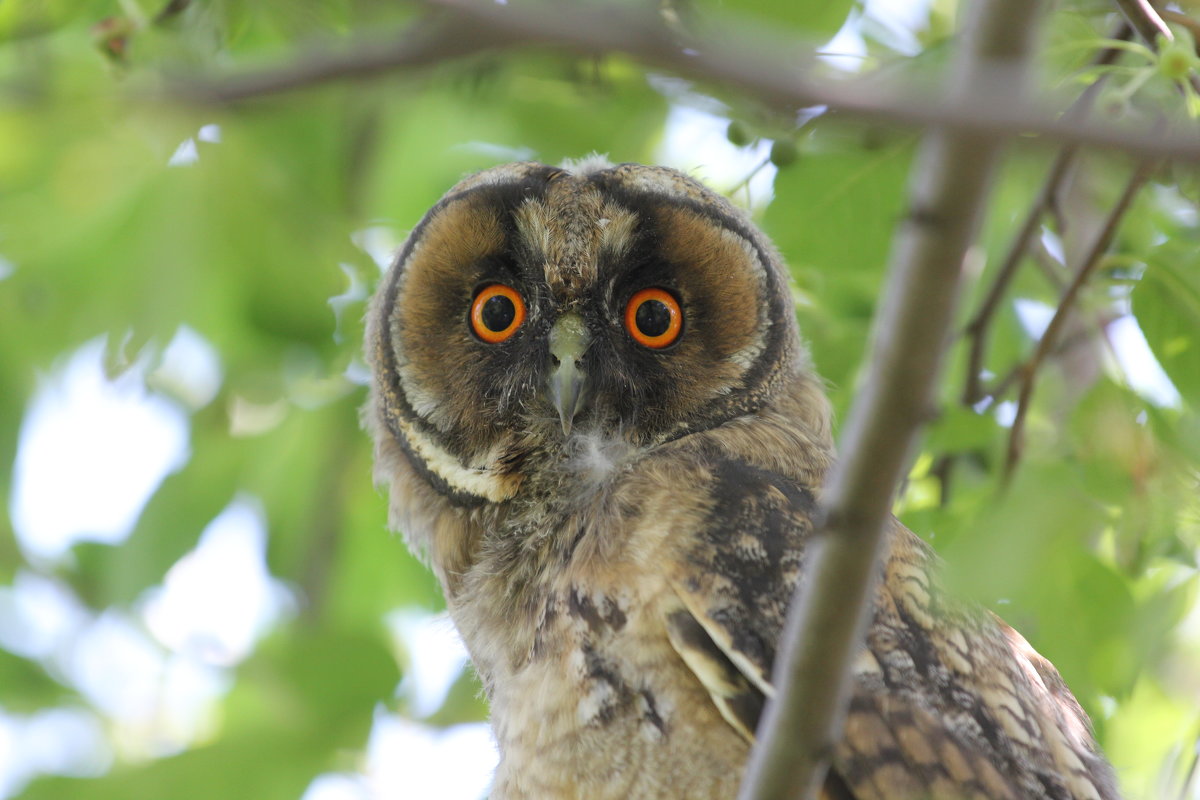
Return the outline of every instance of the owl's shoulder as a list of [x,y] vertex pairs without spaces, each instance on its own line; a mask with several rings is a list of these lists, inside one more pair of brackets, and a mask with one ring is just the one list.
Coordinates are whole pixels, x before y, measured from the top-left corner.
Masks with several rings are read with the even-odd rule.
[[[891,522],[865,646],[855,659],[848,717],[834,756],[834,769],[855,797],[865,800],[894,796],[938,796],[1021,797],[1044,790],[1047,796],[1109,798],[1116,796],[1111,771],[1097,753],[1086,718],[1052,665],[992,613],[949,596],[939,585],[940,562],[927,545],[896,520]],[[772,667],[793,591],[802,577],[817,512],[815,490],[770,470],[736,459],[712,458],[705,520],[678,536],[664,571],[680,606],[665,618],[671,643],[707,689],[728,723],[749,740],[753,737],[764,698],[773,694]]]

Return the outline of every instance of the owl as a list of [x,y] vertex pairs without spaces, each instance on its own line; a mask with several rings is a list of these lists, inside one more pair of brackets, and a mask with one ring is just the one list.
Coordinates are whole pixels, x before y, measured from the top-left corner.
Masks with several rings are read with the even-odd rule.
[[[491,792],[494,799],[735,798],[771,682],[772,666],[790,598],[802,578],[824,477],[834,458],[829,404],[799,336],[786,271],[766,236],[725,199],[676,170],[590,159],[560,167],[520,162],[483,171],[456,184],[415,226],[371,303],[365,347],[374,378],[365,416],[375,442],[377,478],[390,492],[390,521],[434,569],[487,696],[500,757]],[[1090,732],[1089,721],[1053,666],[991,613],[950,599],[938,586],[935,558],[915,535],[893,520],[865,644],[853,662],[853,690],[822,795],[830,800],[1116,799],[1115,781]]]

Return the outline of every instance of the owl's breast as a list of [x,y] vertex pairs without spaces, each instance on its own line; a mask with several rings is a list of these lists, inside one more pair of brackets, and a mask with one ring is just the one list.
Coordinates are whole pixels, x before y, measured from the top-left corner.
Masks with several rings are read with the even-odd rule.
[[[523,487],[523,496],[488,534],[452,609],[489,695],[492,722],[501,754],[492,797],[498,800],[517,798],[728,798],[735,795],[748,752],[746,740],[724,719],[707,690],[671,644],[667,620],[682,606],[663,566],[678,557],[673,550],[709,503],[681,498],[678,486],[702,486],[707,473],[700,461],[627,450],[594,438],[550,467],[542,463]],[[669,507],[672,513],[646,512]]]
[[502,756],[495,781],[492,798],[656,798],[660,797],[719,798],[733,797],[747,754],[747,744],[724,721],[704,689],[670,645],[663,622],[675,599],[661,578],[646,574],[631,582],[628,573],[619,581],[597,577],[587,585],[565,584],[546,594],[527,660],[492,676],[492,719]]

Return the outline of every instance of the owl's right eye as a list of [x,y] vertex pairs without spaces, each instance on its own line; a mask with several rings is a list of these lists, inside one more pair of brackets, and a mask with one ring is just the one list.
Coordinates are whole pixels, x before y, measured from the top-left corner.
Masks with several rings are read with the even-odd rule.
[[526,308],[520,294],[513,288],[503,284],[492,284],[479,291],[472,303],[470,315],[471,327],[476,336],[488,343],[499,343],[507,340],[519,329],[526,316]]

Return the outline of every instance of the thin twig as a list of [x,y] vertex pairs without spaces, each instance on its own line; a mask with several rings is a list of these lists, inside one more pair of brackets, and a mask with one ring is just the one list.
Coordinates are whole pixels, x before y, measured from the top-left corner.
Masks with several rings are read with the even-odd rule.
[[1190,31],[1194,39],[1200,39],[1200,22],[1186,14],[1170,10],[1164,10],[1159,12],[1164,21],[1173,24],[1186,28]]
[[426,5],[443,12],[392,37],[359,41],[336,49],[314,49],[286,65],[217,78],[182,78],[167,85],[169,97],[183,101],[226,104],[314,86],[333,81],[374,77],[396,70],[418,68],[474,54],[518,46],[561,48],[579,56],[622,52],[642,62],[695,79],[727,86],[754,97],[773,108],[791,113],[798,108],[824,105],[844,117],[927,129],[937,126],[975,135],[1004,137],[1038,135],[1048,140],[1122,150],[1135,155],[1200,162],[1200,138],[1178,133],[1151,136],[1133,127],[1091,123],[1056,113],[1057,105],[1012,98],[1008,88],[1010,76],[997,69],[979,77],[972,91],[952,102],[926,86],[869,78],[835,81],[797,62],[794,52],[731,33],[682,41],[681,33],[666,26],[660,17],[638,6],[557,5],[549,8],[483,3],[476,0],[427,0]]
[[1168,41],[1173,41],[1174,35],[1156,10],[1148,0],[1115,0],[1126,20],[1136,29],[1140,37],[1152,48],[1160,35]]
[[[908,219],[897,233],[872,343],[867,382],[851,409],[840,444],[842,458],[832,470],[822,494],[822,518],[792,604],[773,673],[776,694],[765,710],[741,792],[741,800],[781,800],[815,796],[825,776],[832,745],[840,730],[851,681],[851,661],[860,647],[872,604],[892,498],[919,426],[929,418],[933,390],[952,323],[965,254],[976,235],[1002,139],[960,130],[933,129],[926,134],[912,174]],[[946,94],[954,105],[977,85],[983,72],[1000,68],[1009,80],[1007,102],[1018,101],[1024,86],[1024,69],[1039,16],[1039,0],[982,0],[976,3],[953,73],[957,81]]]
[[1056,293],[1060,293],[1065,288],[1068,276],[1065,266],[1055,255],[1051,253],[1042,238],[1036,238],[1030,245],[1030,254],[1034,265],[1038,267],[1046,281],[1051,284]]
[[732,198],[736,193],[744,187],[747,189],[748,207],[749,205],[749,185],[753,178],[763,170],[767,165],[771,163],[771,157],[767,156],[754,166],[738,181],[724,192],[725,196]]
[[1017,409],[1010,432],[1004,474],[1005,481],[1009,480],[1020,458],[1023,441],[1023,432],[1037,373],[1055,344],[1081,290],[1101,262],[1110,245],[1122,218],[1139,190],[1148,179],[1156,164],[1146,159],[1138,164],[1070,283],[1064,291],[1055,311],[1032,356],[1020,369],[1020,389]]
[[315,45],[289,63],[215,78],[176,77],[168,84],[169,97],[195,103],[222,105],[315,87],[338,81],[368,79],[398,70],[417,69],[481,52],[517,44],[516,37],[502,35],[500,31],[484,31],[471,24],[457,29],[443,16],[420,19],[397,34],[381,38],[360,37],[351,44],[341,47]]
[[982,377],[984,359],[989,337],[991,323],[1023,258],[1034,235],[1039,229],[1042,215],[1057,192],[1078,149],[1076,145],[1068,145],[1059,152],[1041,189],[1012,242],[1000,267],[975,315],[965,328],[965,335],[970,341],[966,378],[962,398],[963,405],[973,406],[983,398]]
[[163,7],[154,17],[153,22],[156,24],[162,24],[183,13],[191,5],[191,0],[169,0]]
[[[1042,216],[1052,203],[1078,151],[1078,145],[1067,145],[1057,155],[1037,196],[1012,242],[1000,267],[979,308],[965,329],[965,334],[970,341],[966,378],[961,400],[964,406],[973,406],[982,399],[982,371],[991,323],[1034,235],[1039,228]],[[1086,88],[1066,112],[1067,116],[1082,119],[1090,110],[1106,76],[1102,74]],[[1120,49],[1111,47],[1103,50],[1091,62],[1092,67],[1112,64],[1121,54]],[[1126,23],[1119,26],[1111,38],[1124,41],[1132,35],[1132,28]]]
[[[1014,365],[1000,378],[994,381],[990,387],[983,393],[982,398],[993,403],[999,402],[1013,385],[1018,383],[1023,374],[1025,364],[1019,363]],[[1098,314],[1092,320],[1099,336],[1109,345],[1109,349],[1112,350],[1111,345],[1106,338],[1107,327],[1119,317],[1102,315]],[[1115,360],[1116,356],[1114,349],[1111,354]],[[1065,290],[1065,284],[1059,290]]]
[[1017,364],[1010,368],[1002,377],[995,381],[985,394],[985,398],[991,398],[993,402],[998,400],[1005,395],[1010,387],[1016,382],[1021,370],[1021,365]]

